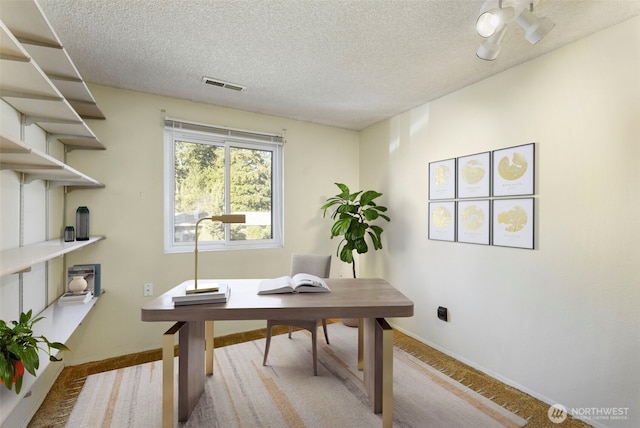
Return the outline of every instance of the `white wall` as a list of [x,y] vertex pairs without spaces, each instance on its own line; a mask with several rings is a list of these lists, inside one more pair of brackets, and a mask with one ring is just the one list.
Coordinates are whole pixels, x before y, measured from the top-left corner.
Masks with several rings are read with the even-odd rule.
[[[640,202],[640,16],[525,64],[364,130],[361,137],[361,186],[382,191],[392,219],[386,229],[385,253],[363,256],[363,275],[384,276],[415,301],[415,317],[395,320],[395,325],[424,341],[550,403],[561,403],[568,407],[629,407],[628,421],[596,421],[592,423],[610,426],[638,426],[640,419],[640,222],[638,218]],[[440,160],[528,143],[537,142],[535,251],[427,240],[428,163]],[[435,317],[438,305],[449,307],[451,322],[445,323]]]
[[[94,310],[73,337],[69,345],[74,351],[65,358],[69,365],[161,347],[161,335],[169,326],[164,323],[144,323],[140,321],[140,307],[151,299],[142,295],[143,283],[152,282],[156,296],[193,276],[193,254],[163,254],[163,110],[172,117],[198,122],[279,134],[286,128],[285,161],[285,248],[247,251],[199,252],[200,276],[220,278],[254,278],[280,276],[289,273],[291,252],[335,253],[337,242],[329,240],[331,221],[323,218],[320,208],[326,198],[336,193],[335,180],[358,186],[359,134],[355,132],[222,108],[180,100],[92,85],[91,90],[107,119],[88,124],[107,148],[100,152],[74,151],[68,154],[68,163],[104,183],[106,187],[100,190],[77,190],[67,195],[67,221],[73,224],[76,207],[86,205],[90,210],[91,234],[106,235],[106,239],[81,251],[68,255],[68,263],[102,263],[102,286],[106,291]],[[265,322],[242,323],[220,322],[216,324],[216,336],[244,329],[265,327]],[[348,267],[334,258],[331,276],[349,275]]]

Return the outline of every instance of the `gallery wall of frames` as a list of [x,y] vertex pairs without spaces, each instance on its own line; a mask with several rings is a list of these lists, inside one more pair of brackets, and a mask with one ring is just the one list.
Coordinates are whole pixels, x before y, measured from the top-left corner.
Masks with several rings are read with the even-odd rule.
[[432,162],[429,163],[429,210],[428,239],[433,240],[529,249],[534,249],[535,161],[535,142],[523,145]]

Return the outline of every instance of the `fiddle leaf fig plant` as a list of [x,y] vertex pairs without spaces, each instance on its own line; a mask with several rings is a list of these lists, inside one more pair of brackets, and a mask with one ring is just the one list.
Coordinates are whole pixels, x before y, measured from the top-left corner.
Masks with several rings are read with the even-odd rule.
[[32,318],[32,309],[25,313],[21,313],[18,321],[10,321],[10,324],[0,319],[0,380],[10,391],[14,383],[16,395],[20,392],[24,370],[35,376],[39,365],[38,350],[44,350],[49,356],[50,361],[62,361],[52,354],[52,349],[66,351],[70,351],[67,346],[59,342],[51,342],[44,336],[35,336],[33,332],[33,325],[44,318],[42,317]]
[[324,218],[330,208],[334,208],[331,218],[335,221],[331,229],[331,240],[335,237],[342,237],[337,249],[337,255],[341,261],[352,264],[353,277],[356,278],[356,268],[353,253],[354,249],[358,254],[368,253],[369,247],[366,237],[368,236],[374,250],[382,249],[381,235],[384,229],[373,222],[381,219],[389,222],[390,218],[385,214],[387,208],[381,205],[376,204],[375,200],[383,194],[373,190],[352,192],[345,184],[335,183],[341,192],[333,197],[327,199],[327,202],[321,207]]

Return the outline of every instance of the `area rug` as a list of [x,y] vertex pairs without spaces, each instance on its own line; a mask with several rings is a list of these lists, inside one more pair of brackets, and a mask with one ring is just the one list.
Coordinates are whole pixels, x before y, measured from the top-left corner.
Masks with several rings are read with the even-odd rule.
[[[365,428],[381,426],[382,417],[371,412],[356,358],[357,330],[338,323],[329,325],[330,346],[325,343],[322,334],[318,333],[318,376],[313,376],[310,337],[307,331],[295,331],[291,340],[285,335],[273,336],[267,366],[262,366],[264,338],[216,349],[214,375],[206,378],[205,392],[187,422],[174,424],[180,427],[360,427]],[[394,427],[431,427],[435,428],[466,427],[523,427],[526,421],[399,349],[394,348]],[[161,362],[157,361],[88,376],[67,423],[66,427],[161,427]]]

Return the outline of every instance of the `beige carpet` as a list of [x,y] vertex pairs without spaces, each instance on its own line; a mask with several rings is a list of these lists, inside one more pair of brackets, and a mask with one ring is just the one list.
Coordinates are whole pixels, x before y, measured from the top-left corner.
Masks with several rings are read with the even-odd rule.
[[[329,327],[330,346],[319,340],[318,377],[312,376],[310,337],[306,332],[296,331],[291,341],[284,334],[273,338],[267,367],[261,366],[265,339],[257,340],[216,349],[215,375],[206,379],[206,390],[189,421],[181,426],[190,427],[216,426],[225,427],[334,427],[338,426],[361,427],[381,426],[381,417],[371,413],[362,383],[362,373],[356,369],[355,347],[357,330],[332,323]],[[394,427],[523,427],[526,421],[401,350],[394,348]],[[158,427],[161,420],[161,363],[157,361],[88,376],[67,423],[66,427]]]

